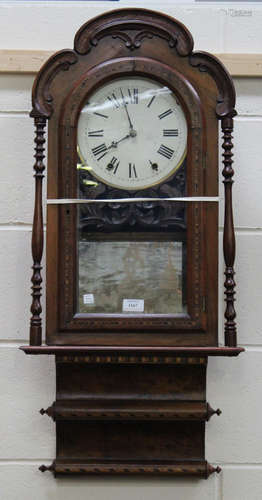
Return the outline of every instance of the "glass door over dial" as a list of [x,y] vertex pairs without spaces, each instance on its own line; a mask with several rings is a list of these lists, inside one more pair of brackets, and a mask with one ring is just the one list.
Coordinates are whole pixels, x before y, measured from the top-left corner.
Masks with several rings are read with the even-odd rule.
[[[167,87],[154,80],[142,77],[126,77],[113,80],[97,89],[86,101],[80,113],[77,131],[78,151],[79,195],[88,201],[88,194],[98,199],[106,196],[103,186],[107,187],[106,194],[110,207],[95,205],[81,205],[78,210],[78,313],[102,313],[113,314],[128,313],[180,315],[186,313],[186,209],[181,203],[171,205],[160,201],[162,213],[176,212],[177,224],[171,228],[158,226],[157,231],[150,212],[156,212],[156,203],[151,207],[148,202],[122,204],[110,202],[111,198],[125,198],[125,192],[131,197],[146,197],[160,185],[172,178],[185,162],[187,147],[187,123],[183,109],[176,95]],[[111,228],[99,234],[99,217],[95,216],[101,212],[113,222],[122,217],[121,230]],[[147,227],[140,222],[148,213],[153,223]],[[168,196],[178,196],[178,190],[175,181]],[[133,220],[125,220],[125,215],[133,209],[134,215]]]
[[111,186],[126,190],[141,190],[160,183],[171,176],[181,165],[186,154],[187,138],[187,128],[186,119],[182,108],[177,98],[170,89],[153,80],[137,77],[118,79],[104,85],[91,95],[81,111],[78,123],[78,150],[82,166],[95,178]]

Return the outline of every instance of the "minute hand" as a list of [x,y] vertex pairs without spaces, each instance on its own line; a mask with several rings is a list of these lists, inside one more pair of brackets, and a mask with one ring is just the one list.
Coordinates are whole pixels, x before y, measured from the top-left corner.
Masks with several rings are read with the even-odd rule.
[[120,90],[122,98],[123,103],[128,119],[131,131],[131,135],[132,135],[133,127],[127,107],[127,105],[125,101],[123,93],[121,87]]

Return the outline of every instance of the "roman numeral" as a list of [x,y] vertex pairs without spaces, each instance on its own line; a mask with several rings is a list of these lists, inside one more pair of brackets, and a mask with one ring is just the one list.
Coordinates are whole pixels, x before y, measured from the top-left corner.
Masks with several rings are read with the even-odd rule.
[[178,129],[164,129],[163,132],[163,136],[170,137],[178,137]]
[[132,178],[134,176],[136,178],[137,178],[136,167],[135,169],[135,164],[129,163],[129,178]]
[[[96,148],[92,148],[92,151],[95,157],[96,156],[101,155],[97,160],[100,160],[104,155],[105,157],[106,151],[107,153],[107,148],[105,144],[104,143],[100,145],[95,147]],[[102,152],[102,156],[101,154]]]
[[138,104],[138,89],[136,88],[134,88],[132,93],[130,89],[128,89],[129,98],[129,102],[132,104]]
[[118,109],[120,106],[120,104],[116,97],[114,93],[113,92],[111,98],[109,95],[107,98],[111,103],[115,109]]
[[96,131],[89,131],[88,133],[88,137],[103,137],[104,133],[104,130],[98,130]]
[[108,116],[98,112],[94,112],[95,115],[105,118],[108,118]]
[[152,104],[156,96],[154,95],[151,99],[147,106],[149,108]]
[[106,170],[112,171],[114,175],[115,174],[116,174],[120,161],[117,161],[117,158],[113,156],[111,160],[108,164],[106,168],[108,169]]
[[173,113],[174,112],[170,109],[167,110],[159,115],[158,116],[159,119],[162,119]]
[[173,155],[174,151],[174,150],[170,148],[165,146],[166,145],[161,145],[158,151],[157,152],[163,156],[169,159],[171,159]]

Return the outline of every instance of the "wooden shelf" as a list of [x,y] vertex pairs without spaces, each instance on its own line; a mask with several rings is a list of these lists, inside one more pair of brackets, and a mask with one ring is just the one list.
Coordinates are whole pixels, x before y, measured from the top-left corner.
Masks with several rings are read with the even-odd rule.
[[211,474],[215,472],[219,473],[221,469],[218,467],[215,468],[206,461],[153,461],[141,460],[136,461],[126,460],[106,460],[102,461],[98,460],[85,460],[84,462],[76,460],[56,459],[50,467],[43,465],[38,469],[42,472],[49,470],[55,474],[53,475],[84,474],[148,474],[185,476],[186,475],[207,478]]
[[144,362],[154,362],[154,358],[165,359],[171,361],[181,356],[183,358],[187,357],[226,356],[237,356],[246,349],[239,347],[166,347],[144,346],[56,346],[49,346],[45,345],[39,346],[29,346],[22,346],[19,348],[27,354],[41,355],[44,354],[49,355],[53,354],[59,356],[82,356],[86,358],[84,361],[97,362],[110,362],[114,361],[121,362],[132,362],[132,358],[136,364],[137,360],[134,356],[144,357]]

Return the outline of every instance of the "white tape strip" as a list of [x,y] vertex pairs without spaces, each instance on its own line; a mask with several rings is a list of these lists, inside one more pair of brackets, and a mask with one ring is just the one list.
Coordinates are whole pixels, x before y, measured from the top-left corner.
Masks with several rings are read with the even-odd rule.
[[204,196],[202,197],[188,197],[166,198],[130,198],[108,199],[47,199],[47,204],[82,204],[103,203],[129,203],[152,202],[159,202],[163,201],[174,202],[219,202],[219,197],[212,197]]

